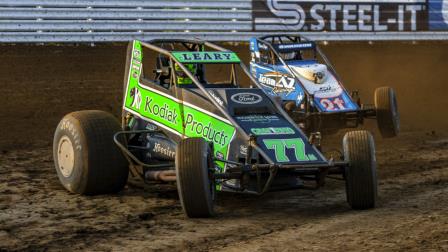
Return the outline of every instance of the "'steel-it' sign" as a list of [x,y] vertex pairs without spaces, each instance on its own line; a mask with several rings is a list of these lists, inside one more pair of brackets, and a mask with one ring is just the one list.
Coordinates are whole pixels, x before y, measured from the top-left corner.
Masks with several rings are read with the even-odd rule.
[[[359,0],[355,1],[347,0],[343,1],[331,0],[319,0],[315,1],[299,0],[252,0],[253,8],[253,29],[256,31],[339,31],[350,32],[357,31],[376,32],[399,31],[421,31],[429,29],[428,21],[427,0]],[[442,3],[444,0],[436,0]]]

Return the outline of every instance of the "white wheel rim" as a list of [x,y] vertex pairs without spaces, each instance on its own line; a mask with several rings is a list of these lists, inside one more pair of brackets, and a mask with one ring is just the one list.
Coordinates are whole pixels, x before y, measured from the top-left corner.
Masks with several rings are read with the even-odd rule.
[[58,161],[58,167],[61,173],[64,177],[68,177],[72,174],[74,167],[74,149],[71,140],[66,136],[64,136],[59,140],[57,153]]

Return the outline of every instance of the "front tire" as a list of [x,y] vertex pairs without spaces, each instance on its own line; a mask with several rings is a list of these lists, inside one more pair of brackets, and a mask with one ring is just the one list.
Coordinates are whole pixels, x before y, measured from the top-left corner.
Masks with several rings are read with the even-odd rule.
[[349,163],[345,170],[346,190],[347,200],[350,206],[354,209],[367,209],[375,207],[377,199],[377,183],[376,162],[374,141],[372,136],[368,131],[363,130],[359,131],[353,131],[346,133],[343,139],[343,145],[344,159]]
[[90,110],[74,112],[66,115],[60,122],[55,132],[53,144],[53,153],[55,166],[60,182],[68,191],[79,194],[88,195],[92,195],[118,192],[123,189],[127,181],[128,175],[128,164],[122,154],[113,141],[113,135],[121,129],[119,122],[110,114],[102,111]]
[[178,193],[182,207],[186,215],[191,218],[201,218],[213,216],[214,214],[213,206],[214,202],[215,187],[213,182],[210,177],[211,174],[210,169],[212,165],[212,153],[210,145],[202,138],[188,138],[182,140],[177,147],[175,161],[176,172]]
[[400,126],[399,114],[398,109],[397,101],[395,93],[393,89],[389,87],[380,87],[375,90],[374,98],[376,111],[377,122],[381,135],[385,138],[395,137],[399,134]]

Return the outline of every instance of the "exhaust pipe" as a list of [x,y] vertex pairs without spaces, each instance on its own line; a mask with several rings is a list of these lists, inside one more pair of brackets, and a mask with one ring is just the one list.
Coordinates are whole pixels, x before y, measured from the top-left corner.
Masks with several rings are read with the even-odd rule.
[[165,170],[163,171],[147,171],[145,174],[145,179],[149,181],[156,181],[171,182],[175,182],[176,180],[176,171],[174,170]]

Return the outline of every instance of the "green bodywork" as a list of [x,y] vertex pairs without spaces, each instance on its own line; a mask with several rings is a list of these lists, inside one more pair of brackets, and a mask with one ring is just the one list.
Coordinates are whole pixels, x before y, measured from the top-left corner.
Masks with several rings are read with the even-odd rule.
[[[169,131],[183,137],[202,137],[209,142],[213,142],[214,148],[215,156],[226,158],[228,157],[230,143],[235,134],[235,128],[226,120],[218,116],[203,110],[193,105],[178,99],[175,97],[146,86],[140,84],[139,80],[142,69],[142,48],[139,41],[133,41],[132,57],[129,71],[129,75],[124,102],[124,109],[143,118],[148,120]],[[225,166],[224,163],[218,161],[218,166],[223,170]]]
[[263,142],[267,149],[274,150],[276,159],[276,161],[281,162],[289,162],[290,160],[286,154],[286,149],[293,149],[295,155],[296,161],[316,161],[317,159],[314,154],[306,154],[305,149],[305,145],[304,141],[300,138],[294,138],[292,139],[264,139]]

